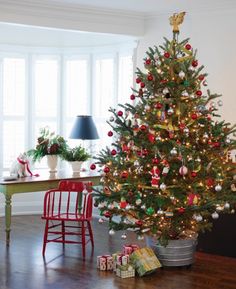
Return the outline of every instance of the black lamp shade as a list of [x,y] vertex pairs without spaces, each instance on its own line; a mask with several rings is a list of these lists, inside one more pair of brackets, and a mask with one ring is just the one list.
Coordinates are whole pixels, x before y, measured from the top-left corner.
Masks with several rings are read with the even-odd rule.
[[70,135],[70,138],[73,139],[92,140],[97,139],[99,138],[97,130],[93,121],[92,116],[77,116]]

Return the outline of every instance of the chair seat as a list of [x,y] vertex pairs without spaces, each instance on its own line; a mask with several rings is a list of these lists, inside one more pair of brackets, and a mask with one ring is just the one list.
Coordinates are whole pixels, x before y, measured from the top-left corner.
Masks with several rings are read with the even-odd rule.
[[71,213],[67,214],[68,213],[61,213],[63,214],[58,214],[46,216],[43,216],[40,218],[49,220],[72,221],[79,221],[88,220],[88,221],[92,219],[90,218],[84,218],[86,217],[82,214],[79,215]]

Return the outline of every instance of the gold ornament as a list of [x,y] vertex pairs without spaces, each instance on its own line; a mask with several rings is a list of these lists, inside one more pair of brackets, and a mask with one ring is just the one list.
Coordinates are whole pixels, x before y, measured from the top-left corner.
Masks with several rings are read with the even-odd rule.
[[186,13],[187,12],[182,12],[180,13],[174,13],[172,17],[171,15],[170,19],[169,17],[170,25],[173,26],[173,32],[175,33],[179,33],[179,28],[178,26],[183,23],[184,17]]

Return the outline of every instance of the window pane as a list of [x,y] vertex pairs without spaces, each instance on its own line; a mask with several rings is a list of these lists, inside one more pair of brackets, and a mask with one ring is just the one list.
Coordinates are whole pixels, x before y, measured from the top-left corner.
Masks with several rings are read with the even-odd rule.
[[93,106],[94,110],[96,116],[99,117],[99,116],[105,118],[109,115],[108,111],[109,107],[110,107],[114,106],[115,102],[114,97],[115,99],[114,90],[114,59],[112,58],[110,59],[102,59],[96,60],[95,71],[95,81]]
[[35,62],[35,84],[34,88],[35,100],[35,110],[36,116],[56,116],[57,112],[58,85],[58,61],[49,59],[37,59]]
[[88,83],[88,60],[67,60],[66,63],[66,113],[68,117],[79,115],[84,115],[89,114],[89,106]]
[[130,56],[121,56],[119,59],[119,74],[118,93],[118,103],[125,103],[129,102],[130,98],[129,96],[133,93],[132,92],[131,88],[133,84],[133,67],[132,56],[128,55]]
[[13,161],[17,158],[19,154],[24,152],[25,144],[25,137],[24,122],[22,121],[4,121],[3,124],[3,140],[4,138],[3,147],[3,167],[6,168],[10,168],[11,165]]
[[3,63],[3,114],[6,115],[17,115],[17,116],[25,114],[25,59],[19,58],[4,58]]

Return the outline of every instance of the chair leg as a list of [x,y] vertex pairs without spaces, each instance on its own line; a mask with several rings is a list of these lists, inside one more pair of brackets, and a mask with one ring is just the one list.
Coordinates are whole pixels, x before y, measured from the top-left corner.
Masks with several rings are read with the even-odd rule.
[[86,247],[85,240],[86,242],[85,237],[85,230],[84,221],[81,221],[81,237],[82,241],[81,239],[82,243],[82,252],[83,260],[85,260],[85,245]]
[[65,221],[61,221],[62,236],[62,237],[63,251],[65,247]]
[[87,221],[87,225],[89,232],[91,242],[92,246],[93,249],[94,247],[94,241],[92,229],[90,221]]
[[43,245],[42,253],[43,257],[45,254],[47,241],[48,233],[48,222],[50,221],[46,220],[45,228],[44,232]]

